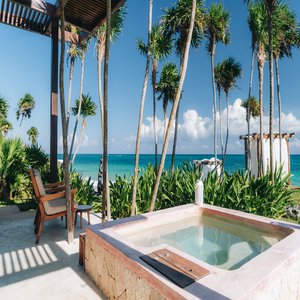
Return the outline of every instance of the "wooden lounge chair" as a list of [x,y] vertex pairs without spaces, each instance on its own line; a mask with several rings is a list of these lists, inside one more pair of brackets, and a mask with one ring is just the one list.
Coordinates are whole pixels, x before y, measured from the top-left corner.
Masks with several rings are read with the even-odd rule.
[[[36,169],[29,169],[30,176],[32,181],[35,195],[38,201],[38,205],[35,220],[35,232],[37,235],[36,240],[36,244],[39,243],[43,227],[43,223],[48,220],[59,217],[67,216],[66,202],[64,182],[61,182],[48,184],[44,186],[42,182],[40,172]],[[77,204],[74,200],[74,196],[78,189],[71,189],[71,200],[72,218],[72,222],[74,221],[74,217]]]

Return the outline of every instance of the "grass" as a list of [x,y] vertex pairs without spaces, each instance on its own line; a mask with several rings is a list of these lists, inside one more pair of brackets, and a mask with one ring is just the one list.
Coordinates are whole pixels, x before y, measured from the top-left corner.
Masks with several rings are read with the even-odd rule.
[[0,203],[0,207],[10,206],[15,205],[17,205],[20,211],[26,211],[35,210],[37,206],[37,203],[35,199],[31,198],[27,199],[17,199],[5,201],[1,200]]

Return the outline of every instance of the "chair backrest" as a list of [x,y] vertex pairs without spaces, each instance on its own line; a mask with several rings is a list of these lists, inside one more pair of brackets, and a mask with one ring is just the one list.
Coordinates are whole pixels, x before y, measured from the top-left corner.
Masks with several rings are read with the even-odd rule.
[[29,170],[30,176],[32,181],[35,194],[35,195],[37,198],[38,199],[42,196],[46,195],[45,189],[41,179],[41,176],[39,170],[30,168]]

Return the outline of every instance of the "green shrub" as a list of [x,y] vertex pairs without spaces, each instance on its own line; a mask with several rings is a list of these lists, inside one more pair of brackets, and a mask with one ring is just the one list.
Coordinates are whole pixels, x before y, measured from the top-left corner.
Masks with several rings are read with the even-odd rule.
[[267,217],[278,218],[285,216],[286,208],[293,204],[292,194],[293,192],[288,184],[290,176],[288,175],[283,178],[281,170],[275,172],[274,180],[274,184],[271,183],[269,174],[257,179],[249,177],[247,172],[244,173],[240,171],[230,175],[225,172],[221,178],[217,178],[216,173],[211,173],[204,182],[204,199],[205,203],[260,215]]

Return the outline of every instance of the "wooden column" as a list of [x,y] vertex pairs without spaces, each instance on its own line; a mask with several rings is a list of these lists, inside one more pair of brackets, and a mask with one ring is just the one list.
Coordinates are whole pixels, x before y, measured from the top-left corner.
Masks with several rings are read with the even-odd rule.
[[51,53],[51,84],[50,107],[50,182],[57,182],[57,157],[58,135],[58,76],[58,18],[53,18],[52,23],[52,30]]

